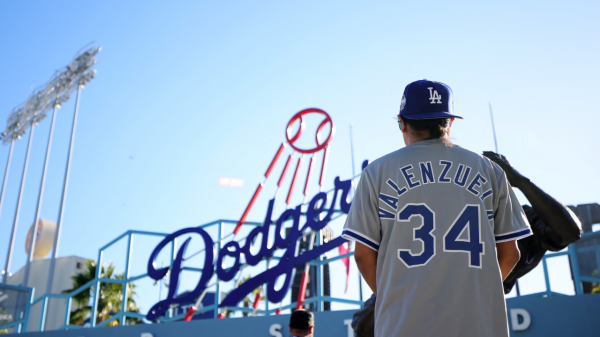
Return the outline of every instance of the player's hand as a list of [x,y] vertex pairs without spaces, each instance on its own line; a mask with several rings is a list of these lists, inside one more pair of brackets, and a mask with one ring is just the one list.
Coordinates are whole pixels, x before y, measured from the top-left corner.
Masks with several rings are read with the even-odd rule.
[[506,157],[491,151],[484,151],[483,155],[491,160],[500,166],[504,171],[510,184],[515,187],[518,187],[521,182],[527,179],[516,170],[512,166]]

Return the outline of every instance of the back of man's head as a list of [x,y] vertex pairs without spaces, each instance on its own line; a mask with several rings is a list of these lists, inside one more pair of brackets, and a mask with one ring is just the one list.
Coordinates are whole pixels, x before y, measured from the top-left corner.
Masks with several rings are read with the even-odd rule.
[[304,309],[294,311],[291,315],[290,318],[289,328],[290,336],[297,336],[302,337],[309,336],[313,336],[314,324],[314,317],[313,313],[309,311]]
[[[408,141],[412,142],[424,140],[441,139],[446,143],[450,143],[448,138],[451,121],[455,118],[463,119],[462,117],[455,115],[453,109],[453,93],[449,86],[443,83],[434,81],[425,80],[414,81],[406,86],[402,97],[399,115],[400,127],[403,133],[410,133],[411,139],[404,138],[406,145],[409,145]],[[404,125],[411,126],[405,129]]]

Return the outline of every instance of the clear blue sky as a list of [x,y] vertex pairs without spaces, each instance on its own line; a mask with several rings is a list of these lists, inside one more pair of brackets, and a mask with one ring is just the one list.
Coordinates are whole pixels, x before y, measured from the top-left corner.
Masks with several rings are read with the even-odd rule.
[[[249,2],[61,1],[57,3],[25,1],[0,3],[0,121],[4,121],[13,107],[26,100],[31,88],[45,83],[55,70],[67,64],[78,50],[93,40],[104,48],[98,56],[97,78],[83,90],[60,256],[75,255],[96,259],[97,249],[128,229],[169,232],[223,218],[238,219],[283,137],[284,126],[294,113],[309,106],[327,110],[338,127],[330,158],[328,185],[336,174],[347,180],[351,175],[348,123],[354,123],[355,166],[359,166],[363,159],[375,159],[404,145],[394,120],[405,84],[423,77],[448,83],[455,93],[455,112],[466,118],[453,124],[454,141],[477,152],[494,149],[487,102],[493,101],[499,149],[522,173],[565,204],[599,202],[597,133],[600,108],[596,98],[600,90],[598,1],[417,2],[359,2],[355,1]],[[25,262],[24,239],[33,219],[50,119],[37,126],[19,226],[12,273]],[[42,216],[56,221],[74,102],[74,98],[59,111]],[[0,221],[0,262],[4,265],[26,146],[25,138],[16,144]],[[262,222],[269,197],[264,194],[248,219]],[[218,187],[219,176],[244,179],[244,188]],[[9,146],[0,146],[0,174],[4,171]]]

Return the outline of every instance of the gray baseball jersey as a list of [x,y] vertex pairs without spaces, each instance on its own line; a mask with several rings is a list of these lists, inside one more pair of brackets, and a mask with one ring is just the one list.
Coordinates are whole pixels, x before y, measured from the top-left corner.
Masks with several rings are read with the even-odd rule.
[[378,252],[376,277],[378,294],[375,311],[375,337],[406,336],[508,336],[508,327],[502,281],[495,248],[496,243],[519,239],[532,234],[524,213],[502,169],[485,157],[456,145],[446,145],[440,140],[428,140],[412,144],[372,162],[363,172],[343,232],[343,237],[360,243]]

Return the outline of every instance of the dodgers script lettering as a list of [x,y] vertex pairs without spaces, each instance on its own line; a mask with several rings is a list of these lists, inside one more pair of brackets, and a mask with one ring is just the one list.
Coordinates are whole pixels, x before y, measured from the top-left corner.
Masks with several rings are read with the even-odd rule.
[[[315,195],[308,205],[305,224],[300,228],[302,205],[284,211],[275,223],[275,235],[272,246],[269,246],[269,229],[273,222],[272,217],[274,199],[270,200],[263,225],[253,229],[245,240],[243,248],[237,241],[230,241],[217,253],[212,239],[208,233],[201,228],[187,228],[176,231],[163,239],[152,252],[147,266],[148,276],[158,281],[167,275],[169,268],[155,268],[155,260],[165,246],[181,235],[197,234],[204,240],[205,258],[200,279],[194,290],[182,296],[177,296],[179,282],[184,256],[191,238],[186,239],[179,249],[171,267],[169,287],[167,298],[156,303],[148,312],[147,319],[153,321],[162,316],[172,305],[190,302],[196,299],[205,289],[214,272],[221,281],[229,281],[233,279],[241,267],[241,258],[242,252],[246,263],[253,266],[259,263],[262,259],[272,257],[275,249],[286,249],[277,265],[250,279],[232,291],[218,306],[223,307],[234,307],[256,288],[267,282],[267,297],[270,302],[277,303],[281,301],[289,290],[295,268],[299,267],[347,241],[340,236],[296,257],[298,239],[305,232],[310,230],[317,231],[325,227],[330,222],[335,209],[336,202],[339,197],[339,211],[348,214],[351,205],[347,200],[351,185],[351,180],[341,181],[337,176],[334,181],[334,190],[327,210],[325,207],[329,198],[323,191]],[[260,249],[254,256],[251,247],[259,233],[261,236]],[[291,218],[292,224],[288,236],[282,236],[283,224]],[[233,267],[223,268],[223,260],[226,256],[234,259]],[[280,275],[285,277],[284,284],[277,290],[275,284]],[[326,212],[325,216],[321,219],[322,212]]]

